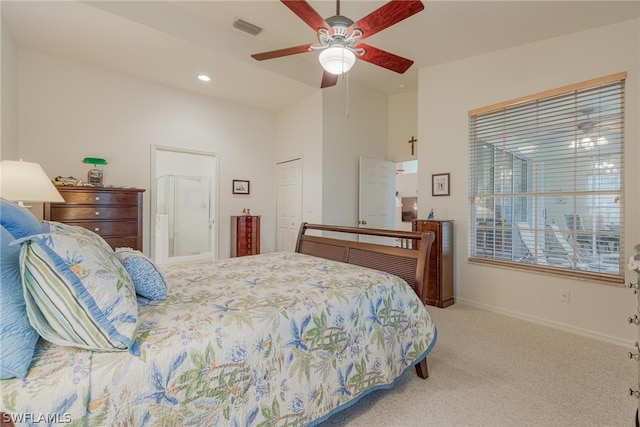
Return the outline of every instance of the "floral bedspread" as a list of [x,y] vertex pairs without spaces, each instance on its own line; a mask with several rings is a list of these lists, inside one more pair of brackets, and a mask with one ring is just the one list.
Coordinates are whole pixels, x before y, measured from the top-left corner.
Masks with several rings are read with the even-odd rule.
[[[294,253],[272,253],[254,256],[165,266],[163,270],[170,286],[168,300],[140,305],[138,342],[141,354],[138,358],[126,352],[91,352],[89,379],[73,386],[79,401],[88,404],[84,421],[87,425],[165,426],[169,425],[220,426],[307,425],[321,420],[372,390],[387,386],[430,351],[436,341],[436,330],[425,308],[408,285],[397,277],[373,270]],[[32,392],[53,396],[67,392],[60,378],[49,384],[37,377],[40,389]],[[37,399],[32,401],[32,411],[49,411],[50,403],[41,407]],[[29,396],[28,386],[15,396],[19,400]],[[79,364],[70,360],[68,370]],[[75,349],[63,349],[68,352],[80,352]]]

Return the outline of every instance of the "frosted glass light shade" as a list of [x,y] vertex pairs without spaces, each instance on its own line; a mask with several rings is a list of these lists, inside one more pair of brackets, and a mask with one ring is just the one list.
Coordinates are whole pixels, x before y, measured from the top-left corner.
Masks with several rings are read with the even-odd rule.
[[348,72],[355,62],[356,58],[354,53],[340,46],[333,46],[322,51],[319,55],[319,60],[323,68],[329,73],[339,75]]
[[0,163],[0,196],[10,201],[47,202],[56,202],[63,203],[64,200],[42,168],[39,164],[31,162],[3,160]]

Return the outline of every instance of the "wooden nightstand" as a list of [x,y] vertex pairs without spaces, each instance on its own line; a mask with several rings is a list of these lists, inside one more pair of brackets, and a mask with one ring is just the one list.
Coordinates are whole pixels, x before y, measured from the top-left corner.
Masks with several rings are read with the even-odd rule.
[[412,221],[412,227],[413,231],[432,231],[435,235],[435,239],[432,245],[429,263],[429,274],[427,288],[427,304],[443,308],[453,304],[454,302],[453,289],[454,262],[453,245],[453,221],[425,220],[418,219]]

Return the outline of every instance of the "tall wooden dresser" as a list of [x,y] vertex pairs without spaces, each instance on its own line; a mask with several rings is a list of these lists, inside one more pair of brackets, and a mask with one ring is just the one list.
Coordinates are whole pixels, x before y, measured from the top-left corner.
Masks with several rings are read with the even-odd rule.
[[453,221],[449,220],[424,220],[418,219],[412,221],[412,231],[432,231],[435,235],[435,239],[432,245],[429,263],[429,269],[426,304],[443,308],[454,304],[453,287],[454,266],[453,249]]
[[143,195],[144,189],[105,187],[89,187],[62,186],[56,187],[67,203],[45,203],[44,219],[83,227],[103,237],[112,248],[121,247],[129,247],[141,251],[143,246]]
[[260,252],[260,216],[246,215],[240,216],[231,216],[231,257],[259,254]]

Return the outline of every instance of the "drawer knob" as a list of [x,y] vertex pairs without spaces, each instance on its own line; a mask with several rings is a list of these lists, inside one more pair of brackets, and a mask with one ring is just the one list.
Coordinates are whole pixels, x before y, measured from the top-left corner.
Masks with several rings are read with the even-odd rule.
[[99,216],[100,212],[98,211],[96,211],[95,214],[97,216]]
[[96,201],[99,201],[100,199],[99,195],[98,197],[97,195],[95,198]]
[[95,227],[94,231],[98,232],[100,230],[99,227]]

